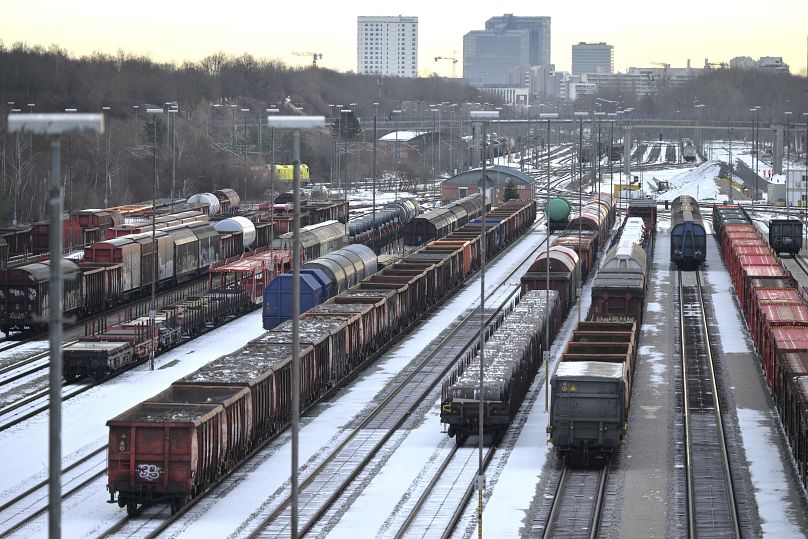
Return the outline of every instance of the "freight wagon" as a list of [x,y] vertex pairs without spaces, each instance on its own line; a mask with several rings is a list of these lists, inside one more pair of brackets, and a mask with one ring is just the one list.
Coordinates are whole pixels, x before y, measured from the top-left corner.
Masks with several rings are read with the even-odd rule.
[[[755,345],[763,374],[779,415],[793,456],[797,466],[798,480],[808,488],[808,398],[808,303],[805,294],[789,271],[783,267],[777,255],[740,207],[734,206],[714,206],[713,221],[719,224],[721,253],[725,263],[729,269],[735,291]],[[749,249],[755,249],[756,256],[748,256]]]
[[606,255],[593,281],[591,308],[586,320],[578,324],[564,350],[551,379],[552,396],[548,434],[557,451],[572,458],[586,458],[593,453],[610,452],[619,447],[627,433],[627,422],[639,330],[641,325],[649,267],[649,258],[655,224],[647,229],[645,221],[640,217],[629,217],[623,225],[619,239]]
[[[549,350],[560,323],[558,293],[552,290],[535,290],[526,292],[494,333],[486,342],[484,350],[482,395],[480,391],[480,368],[481,358],[478,351],[469,361],[461,361],[452,374],[442,385],[440,421],[448,425],[448,435],[455,438],[457,445],[462,445],[468,436],[479,432],[479,416],[481,395],[484,403],[483,412],[483,432],[488,434],[495,441],[501,438],[520,406],[542,362],[543,352]],[[550,322],[547,333],[548,318]]]
[[[409,246],[418,246],[439,238],[461,227],[471,220],[478,218],[483,212],[483,200],[480,194],[475,194],[460,199],[433,210],[428,211],[412,219],[404,228],[403,236],[405,244]],[[486,209],[491,206],[488,202]]]
[[678,265],[680,269],[692,270],[698,268],[706,258],[707,243],[704,225],[697,202],[693,197],[686,195],[681,195],[673,201],[671,208],[671,261]]
[[[149,399],[109,421],[108,484],[111,500],[134,514],[142,504],[167,503],[175,510],[189,499],[202,493],[217,479],[231,470],[235,463],[246,456],[246,447],[252,447],[285,428],[290,418],[291,321],[287,321],[235,352],[212,362],[174,384],[200,388],[192,397],[186,392],[174,402],[166,402],[176,397]],[[481,261],[472,259],[479,250],[467,248],[477,240],[456,241],[454,250],[442,244],[435,255],[429,253],[429,245],[370,277],[301,317],[300,394],[303,409],[341,383],[346,375],[362,368],[370,357],[423,313],[459,286]],[[508,221],[487,227],[496,239],[499,226],[511,230],[515,239],[532,225],[536,211],[534,201],[512,201],[507,204],[513,221],[521,224],[521,230],[511,228]],[[209,386],[249,392],[236,399],[206,390]],[[252,414],[228,414],[230,407],[249,398]],[[225,435],[233,427],[246,434],[248,442],[235,447],[230,442],[239,438]],[[164,443],[167,431],[172,443]]]

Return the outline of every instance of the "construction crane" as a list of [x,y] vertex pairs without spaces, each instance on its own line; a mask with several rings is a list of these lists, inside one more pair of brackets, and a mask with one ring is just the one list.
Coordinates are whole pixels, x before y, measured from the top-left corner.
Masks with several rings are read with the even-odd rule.
[[453,56],[451,57],[438,56],[434,57],[434,61],[437,62],[441,60],[448,60],[452,62],[452,78],[456,78],[456,66],[458,62],[456,55],[457,51],[454,51]]
[[291,53],[296,56],[307,56],[312,58],[312,63],[313,67],[317,67],[317,61],[323,58],[323,53],[309,52],[305,52],[295,51]]

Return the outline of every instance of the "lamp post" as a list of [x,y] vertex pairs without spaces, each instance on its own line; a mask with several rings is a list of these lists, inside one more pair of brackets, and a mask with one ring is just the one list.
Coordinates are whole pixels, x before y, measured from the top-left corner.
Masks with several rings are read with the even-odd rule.
[[702,109],[706,106],[703,104],[696,104],[695,107],[698,112],[698,122],[696,138],[697,142],[697,146],[702,154],[703,152],[703,143],[701,133],[702,113]]
[[[61,537],[61,472],[62,466],[61,444],[62,354],[61,350],[62,330],[63,291],[62,268],[57,256],[50,267],[49,297],[51,301],[49,312],[49,448],[48,531],[49,537],[54,539]],[[60,135],[81,132],[104,133],[104,120],[102,114],[10,114],[7,123],[9,133],[25,133],[49,136],[51,144],[51,177],[49,199],[51,223],[60,223],[62,219],[63,194],[60,173]],[[49,239],[49,249],[51,253],[60,253],[62,249],[62,226],[53,226]],[[72,275],[66,278],[76,278]]]
[[[347,127],[348,115],[353,111],[350,109],[340,109],[340,115],[343,132],[343,144],[344,176],[342,183],[344,198],[347,204],[348,202],[348,147],[347,143],[348,135],[348,125]],[[346,218],[345,229],[345,235],[348,236],[348,221]]]
[[[681,161],[681,133],[680,114],[680,110],[676,110],[677,132],[677,140],[676,144],[677,150],[676,154],[678,159],[676,161],[678,165]],[[678,103],[681,105],[681,102]]]
[[[65,183],[65,192],[67,200],[67,208],[68,214],[72,214],[72,195],[73,191],[72,172],[72,134],[68,134],[68,174]],[[65,108],[63,112],[72,114],[77,112],[77,108]],[[72,233],[68,235],[68,247],[71,251],[73,246],[72,241]]]
[[[588,112],[574,112],[574,116],[579,117],[579,142],[578,153],[579,157],[578,162],[579,169],[578,178],[579,187],[578,196],[579,217],[581,216],[582,206],[582,185],[583,181],[581,151],[582,153],[583,127],[583,118],[588,116]],[[576,290],[576,301],[578,305],[578,322],[580,323],[582,315],[582,309],[580,300],[581,292],[581,285],[580,282]],[[578,239],[578,250],[581,251],[582,231],[582,219],[579,218]]]
[[176,121],[178,110],[176,103],[169,105],[168,111],[169,115],[168,117],[171,128],[172,150],[172,170],[171,195],[171,210],[173,214],[174,209],[176,166]]
[[401,113],[401,109],[396,109],[392,111],[395,119],[395,123],[394,127],[395,131],[394,156],[394,179],[395,183],[394,188],[395,198],[396,202],[398,198],[398,190],[399,186],[398,175],[398,163],[400,155],[398,125],[398,118]]
[[432,152],[432,164],[431,171],[434,184],[433,185],[433,191],[438,181],[436,173],[439,169],[439,163],[436,170],[435,158],[436,160],[436,153],[435,136],[437,132],[437,116],[438,108],[430,108],[430,112],[432,112],[433,120]]
[[244,113],[244,200],[247,201],[247,185],[248,171],[247,173],[248,165],[248,143],[247,120],[248,116],[247,114],[251,110],[248,108],[243,108],[239,109]]
[[613,196],[613,161],[612,156],[614,141],[614,123],[617,116],[617,112],[611,112],[613,113],[608,113],[610,125],[610,144],[608,150],[609,171],[610,177],[610,196]]
[[139,124],[139,105],[133,105],[132,107],[135,111],[135,119],[133,135],[133,146],[137,146],[137,132]]
[[376,186],[377,164],[377,142],[378,138],[377,133],[377,126],[378,102],[374,102],[373,105],[374,109],[373,122],[373,151],[372,174],[372,227],[371,229],[373,250],[376,251],[376,226],[375,222],[376,210]]
[[[146,113],[153,116],[153,189],[152,228],[152,241],[156,243],[156,201],[158,189],[157,160],[157,134],[158,130],[157,117],[163,113],[163,108],[147,108]],[[150,338],[153,338],[156,326],[156,284],[158,272],[158,257],[154,256],[154,277],[151,284],[151,293],[149,317],[150,321]],[[151,346],[149,366],[152,371],[154,370],[154,346]]]
[[482,172],[481,183],[482,205],[480,243],[480,257],[481,261],[480,282],[480,309],[479,352],[480,360],[479,383],[479,400],[478,429],[479,445],[477,482],[478,494],[478,537],[482,538],[483,497],[485,485],[485,476],[483,472],[483,457],[484,435],[483,425],[484,391],[484,375],[485,315],[484,311],[485,301],[486,237],[486,196],[487,192],[486,169],[487,158],[486,149],[486,127],[489,119],[497,119],[500,114],[496,111],[470,111],[470,119],[482,123]]
[[[105,134],[104,138],[105,144],[105,178],[104,201],[104,206],[105,208],[109,207],[108,202],[108,195],[110,187],[109,160],[109,130],[105,130]],[[107,114],[110,110],[110,106],[102,106],[104,120],[104,124],[107,125]]]
[[733,199],[732,193],[733,183],[733,178],[732,147],[732,126],[728,130],[728,143],[729,141],[728,150],[728,155],[729,177],[729,200],[731,204]]
[[789,186],[790,164],[790,118],[793,112],[787,111],[784,113],[787,121],[786,132],[786,155],[787,153],[786,162],[786,218],[790,219],[790,190]]
[[752,204],[754,205],[757,199],[758,193],[758,178],[759,150],[757,136],[758,136],[757,127],[758,114],[759,106],[748,109],[754,113],[753,120],[753,134],[752,144],[753,158],[755,162],[755,173],[754,190]]
[[[546,228],[546,290],[550,291],[550,260],[549,256],[550,242],[550,218],[547,209],[550,200],[551,178],[551,164],[550,155],[551,119],[559,117],[557,113],[540,113],[540,118],[547,118],[547,158],[546,163],[547,169],[546,200],[545,210]],[[549,408],[549,372],[550,352],[549,347],[543,354],[543,359],[545,366],[545,413]],[[550,320],[549,311],[549,301],[547,301],[545,308],[545,335],[550,335],[549,330],[549,324]]]
[[293,130],[293,163],[294,167],[293,196],[293,278],[292,301],[292,340],[291,419],[291,488],[292,492],[291,511],[291,538],[298,538],[298,458],[300,403],[300,332],[299,328],[300,310],[300,244],[299,240],[300,228],[300,130],[322,129],[325,125],[325,118],[321,116],[268,116],[268,124],[269,128],[289,129]]
[[[270,171],[270,218],[271,222],[270,233],[270,258],[272,265],[272,276],[275,276],[275,270],[273,249],[274,235],[274,181],[275,177],[274,146],[274,127],[270,127],[270,142],[271,148]],[[279,109],[275,107],[271,107],[264,110],[270,115],[274,115],[278,113]],[[263,124],[259,117],[259,125]]]

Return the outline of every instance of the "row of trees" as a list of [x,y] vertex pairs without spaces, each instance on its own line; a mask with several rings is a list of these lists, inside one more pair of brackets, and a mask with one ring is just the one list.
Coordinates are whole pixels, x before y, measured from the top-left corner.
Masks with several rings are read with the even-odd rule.
[[[65,139],[63,164],[66,192],[66,210],[103,206],[106,192],[109,205],[149,199],[152,191],[152,156],[155,130],[157,135],[159,191],[162,197],[173,191],[181,195],[229,186],[243,192],[246,177],[249,198],[255,199],[269,188],[269,175],[259,168],[274,157],[277,163],[290,162],[291,135],[279,131],[272,134],[258,123],[269,106],[279,108],[279,114],[339,114],[333,105],[354,103],[352,118],[378,113],[385,116],[406,101],[429,103],[461,100],[474,101],[479,91],[461,81],[451,81],[435,77],[423,79],[380,78],[313,68],[292,68],[273,60],[216,53],[196,63],[168,64],[118,51],[114,56],[100,53],[78,58],[55,46],[46,49],[17,43],[7,48],[0,40],[0,94],[2,101],[0,176],[0,222],[30,222],[46,216],[47,150],[44,140],[6,134],[5,115],[12,110],[48,112],[74,108],[81,112],[101,111],[106,106],[106,135],[76,135]],[[302,156],[319,180],[331,175],[333,147],[340,131],[305,136],[302,142]],[[368,176],[370,167],[367,126],[354,126],[341,135],[349,141],[350,175]],[[380,154],[379,172],[393,168],[390,156]],[[163,107],[163,115],[147,116],[146,107]],[[175,103],[179,112],[168,112]]]

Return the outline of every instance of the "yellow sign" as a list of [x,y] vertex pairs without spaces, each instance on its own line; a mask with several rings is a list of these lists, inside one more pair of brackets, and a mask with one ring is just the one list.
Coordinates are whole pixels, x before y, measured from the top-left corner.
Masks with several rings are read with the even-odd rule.
[[617,184],[613,186],[613,196],[618,197],[621,191],[625,190],[628,191],[640,191],[640,184]]
[[575,385],[573,383],[570,388],[570,392],[576,392],[577,390]]

